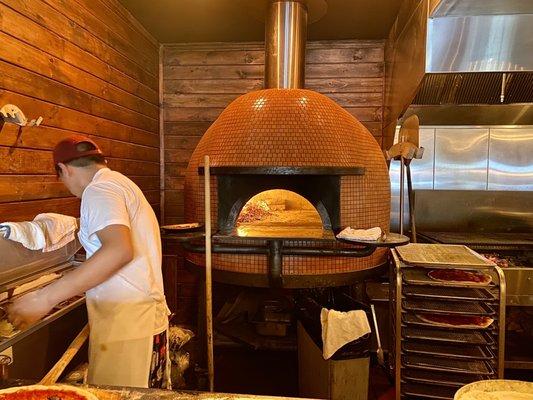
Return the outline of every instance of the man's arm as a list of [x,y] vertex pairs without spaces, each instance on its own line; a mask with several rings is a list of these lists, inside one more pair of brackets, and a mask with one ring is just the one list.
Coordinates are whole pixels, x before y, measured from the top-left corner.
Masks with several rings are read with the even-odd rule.
[[26,326],[42,318],[57,304],[70,298],[84,293],[88,290],[99,285],[108,279],[132,260],[134,255],[130,229],[123,225],[109,225],[96,233],[102,245],[100,249],[90,258],[78,267],[55,282],[39,290],[20,297],[8,309],[9,318],[15,326]]

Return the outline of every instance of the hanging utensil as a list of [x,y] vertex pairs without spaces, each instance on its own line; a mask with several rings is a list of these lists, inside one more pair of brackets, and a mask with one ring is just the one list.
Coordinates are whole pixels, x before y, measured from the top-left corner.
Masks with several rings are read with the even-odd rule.
[[400,234],[403,234],[404,226],[404,197],[405,175],[407,175],[409,210],[409,222],[411,234],[411,241],[416,243],[416,235],[415,218],[414,203],[410,165],[413,158],[420,159],[423,154],[423,148],[419,146],[419,120],[416,115],[412,115],[404,120],[400,128],[398,136],[398,142],[384,153],[388,160],[395,159],[400,161],[400,207],[399,214]]
[[376,334],[377,346],[377,356],[378,364],[383,367],[385,367],[384,354],[381,344],[380,336],[379,331],[376,315],[374,305],[372,304],[370,305]]

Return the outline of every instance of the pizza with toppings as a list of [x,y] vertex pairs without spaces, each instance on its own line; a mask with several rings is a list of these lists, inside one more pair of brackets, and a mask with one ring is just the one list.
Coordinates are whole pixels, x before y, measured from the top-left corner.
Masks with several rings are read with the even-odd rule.
[[51,386],[35,385],[27,386],[16,387],[0,390],[0,400],[99,400],[96,396],[90,392],[77,387],[65,385],[55,385]]
[[484,316],[471,316],[459,315],[439,314],[435,314],[421,313],[416,315],[421,320],[432,325],[438,326],[470,329],[487,328],[493,323],[494,319]]
[[492,280],[491,276],[487,274],[481,272],[475,271],[469,271],[458,269],[436,269],[428,272],[428,276],[433,280],[453,284],[457,284],[473,286],[485,286],[489,284]]

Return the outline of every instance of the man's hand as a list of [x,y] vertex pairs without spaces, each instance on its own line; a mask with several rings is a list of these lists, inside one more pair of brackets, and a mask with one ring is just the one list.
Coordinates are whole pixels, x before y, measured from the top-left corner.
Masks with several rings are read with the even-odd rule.
[[33,291],[18,298],[7,308],[8,318],[17,329],[24,329],[43,318],[50,312],[53,307],[49,303],[45,294],[38,291]]

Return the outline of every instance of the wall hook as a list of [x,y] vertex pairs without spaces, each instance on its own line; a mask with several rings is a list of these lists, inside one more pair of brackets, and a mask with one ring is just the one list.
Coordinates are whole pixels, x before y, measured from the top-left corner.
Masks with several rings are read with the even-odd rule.
[[23,112],[16,106],[12,104],[5,104],[0,110],[0,115],[5,123],[10,123],[15,124],[21,126],[39,126],[44,119],[40,116],[36,119],[28,121]]

